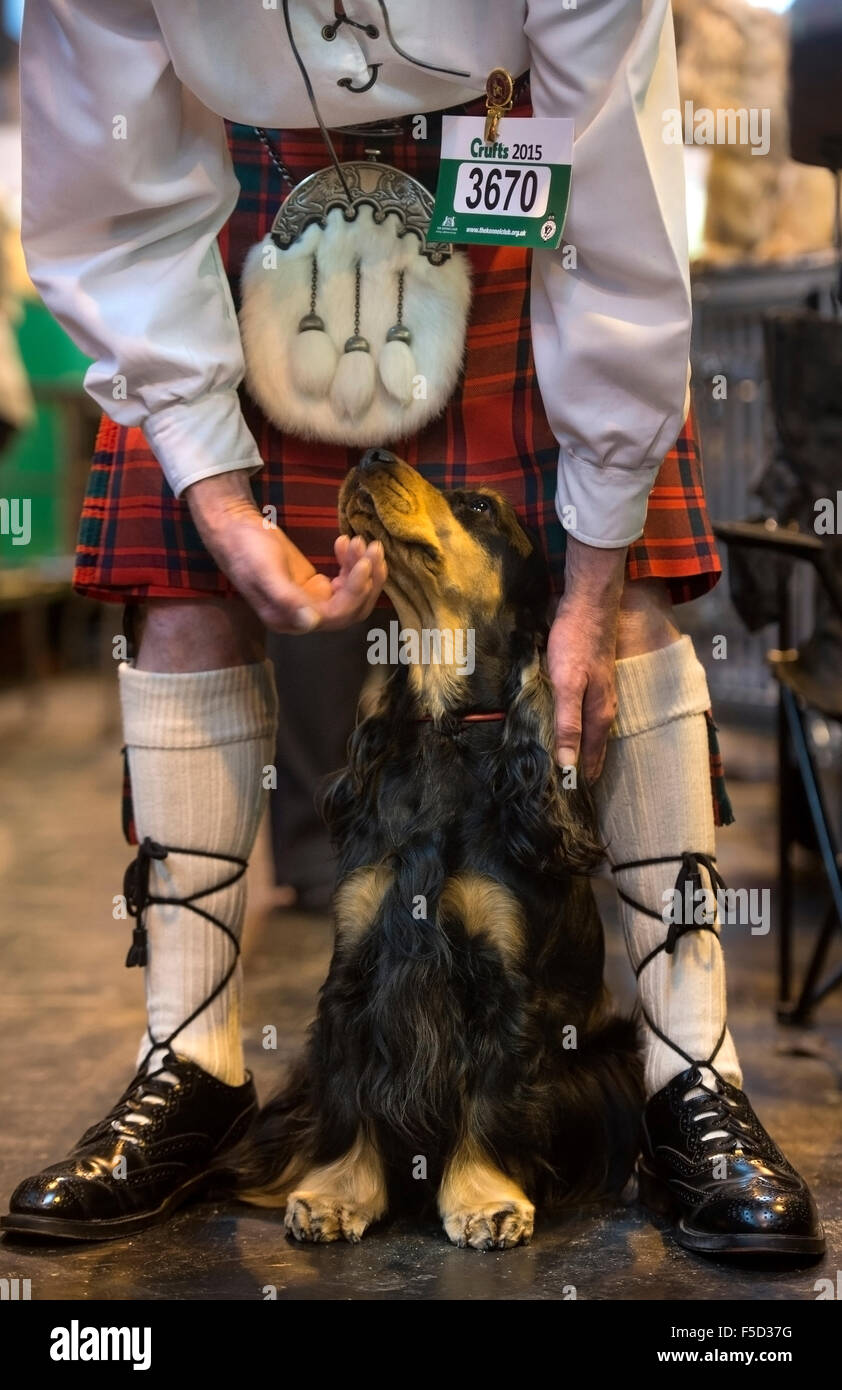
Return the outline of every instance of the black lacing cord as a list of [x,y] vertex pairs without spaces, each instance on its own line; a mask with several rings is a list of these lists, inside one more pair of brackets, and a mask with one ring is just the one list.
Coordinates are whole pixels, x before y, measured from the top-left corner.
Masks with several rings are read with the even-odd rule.
[[[729,1098],[727,1094],[713,1089],[700,1080],[696,1088],[697,1094],[693,1095],[687,1103],[695,1123],[705,1120],[706,1133],[702,1135],[701,1142],[717,1152],[723,1151],[726,1147],[732,1152],[738,1149],[750,1154],[755,1150],[755,1135],[752,1127],[743,1120],[738,1112],[738,1108]],[[723,1143],[721,1131],[724,1127],[728,1139]],[[715,1068],[710,1069],[722,1080]]]
[[[703,888],[700,865],[707,870],[711,882],[716,889],[725,889],[725,884],[715,865],[715,857],[697,851],[684,851],[679,855],[665,856],[626,862],[610,866],[614,875],[628,869],[675,862],[682,864],[674,886],[684,902],[685,885],[692,884],[695,892]],[[662,952],[668,955],[674,954],[679,939],[692,931],[710,931],[721,944],[715,923],[684,922],[673,920],[669,925],[666,938],[648,953],[635,969],[635,978],[639,979],[643,970]],[[724,1086],[728,1084],[713,1064],[724,1042],[727,1031],[727,1019],[723,1026],[717,1042],[707,1060],[695,1059],[671,1039],[655,1023],[641,1004],[641,1011],[648,1027],[657,1037],[691,1066],[710,1070]],[[633,909],[653,919],[663,922],[663,914],[637,901],[618,887],[618,895]]]
[[[145,916],[147,908],[154,905],[176,905],[189,909],[224,933],[232,945],[233,953],[229,966],[207,997],[165,1038],[156,1040],[149,1034],[152,1044],[140,1064],[139,1073],[143,1071],[150,1057],[159,1049],[171,1050],[174,1039],[220,996],[235,972],[240,953],[240,943],[227,924],[197,904],[198,900],[220,891],[238,882],[248,868],[248,861],[237,856],[192,849],[160,845],[147,836],[139,846],[136,859],[128,866],[124,878],[124,892],[128,914],[138,922],[133,929],[132,943],[126,959],[127,967],[147,965],[148,955]],[[151,862],[165,859],[170,854],[182,854],[228,862],[239,866],[229,877],[211,886],[184,897],[159,896],[150,892],[149,881]],[[165,1066],[149,1076],[159,1075]]]
[[343,24],[356,28],[367,34],[371,38],[379,37],[379,32],[374,24],[358,21],[348,16],[344,9],[343,0],[334,0],[334,22],[324,25],[321,31],[322,37],[327,41],[332,41]]
[[[137,1123],[142,1124],[152,1117],[146,1113],[151,1106],[166,1102],[172,1090],[173,1080],[166,1080],[166,1074],[175,1059],[174,1054],[167,1052],[160,1067],[149,1073],[144,1071],[148,1053],[141,1065],[141,1069],[124,1096],[107,1118],[108,1125],[127,1139],[136,1140],[139,1136],[137,1132]],[[100,1125],[101,1131],[106,1125]]]
[[121,1096],[106,1116],[88,1129],[79,1141],[81,1146],[100,1140],[112,1127],[127,1137],[135,1137],[127,1119],[129,1115],[141,1112],[150,1097],[157,1097],[165,1101],[171,1090],[173,1084],[164,1080],[163,1075],[176,1060],[174,1054],[167,1053],[160,1067],[151,1072],[144,1072],[145,1060]]
[[392,32],[390,18],[385,0],[378,0],[388,41],[393,49],[398,55],[414,65],[431,71],[468,78],[472,75],[466,71],[450,69],[416,59],[398,44]]
[[353,204],[353,197],[339,160],[329,132],[319,109],[312,82],[294,37],[289,10],[289,0],[282,0],[283,15],[289,44],[303,80],[310,105],[320,130],[322,138],[349,204]]

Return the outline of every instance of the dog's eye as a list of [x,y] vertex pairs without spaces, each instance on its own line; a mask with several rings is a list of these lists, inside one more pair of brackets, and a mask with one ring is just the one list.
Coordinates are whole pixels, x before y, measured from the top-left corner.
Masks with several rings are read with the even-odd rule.
[[474,497],[469,501],[469,505],[472,510],[478,513],[486,513],[491,511],[491,504],[486,498],[480,497]]

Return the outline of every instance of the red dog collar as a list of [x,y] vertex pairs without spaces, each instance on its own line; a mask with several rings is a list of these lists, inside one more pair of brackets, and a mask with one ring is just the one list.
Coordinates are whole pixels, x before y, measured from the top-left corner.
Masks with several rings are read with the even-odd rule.
[[[496,712],[486,712],[469,714],[457,717],[456,722],[462,723],[473,722],[482,722],[501,721],[506,718],[506,711],[498,711]],[[424,715],[416,718],[413,722],[432,722],[434,717],[430,715]]]

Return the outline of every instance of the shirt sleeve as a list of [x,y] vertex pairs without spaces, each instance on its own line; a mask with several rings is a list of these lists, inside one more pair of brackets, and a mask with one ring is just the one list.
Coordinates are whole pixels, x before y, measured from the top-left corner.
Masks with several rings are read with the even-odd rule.
[[558,0],[529,0],[526,34],[530,45],[534,115],[574,117],[575,135],[570,203],[563,241],[575,249],[575,267],[564,248],[533,253],[532,310],[534,356],[542,397],[560,448],[556,509],[570,533],[585,543],[604,548],[624,546],[641,535],[648,496],[663,458],[674,444],[688,410],[691,310],[682,146],[664,140],[666,111],[680,109],[670,0],[592,0],[567,10]]
[[85,387],[106,413],[120,424],[142,427],[175,494],[201,478],[261,464],[257,446],[243,418],[236,389],[243,377],[243,354],[235,310],[215,238],[233,209],[238,193],[222,121],[182,86],[173,69],[150,0],[34,0],[25,7],[22,41],[23,237],[29,271],[45,302],[83,351],[95,359],[85,377]]

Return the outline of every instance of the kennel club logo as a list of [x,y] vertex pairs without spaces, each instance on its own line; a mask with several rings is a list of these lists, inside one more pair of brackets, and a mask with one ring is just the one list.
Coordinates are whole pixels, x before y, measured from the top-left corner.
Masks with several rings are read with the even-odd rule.
[[50,1358],[55,1361],[120,1361],[131,1362],[133,1370],[148,1370],[151,1365],[151,1327],[106,1327],[80,1326],[79,1320],[73,1319],[68,1327],[60,1326],[54,1327],[51,1332]]
[[384,629],[372,629],[367,633],[368,647],[367,659],[371,665],[445,665],[460,675],[471,675],[475,669],[475,633],[473,629],[428,629],[400,628],[399,622],[392,620],[387,633]]

